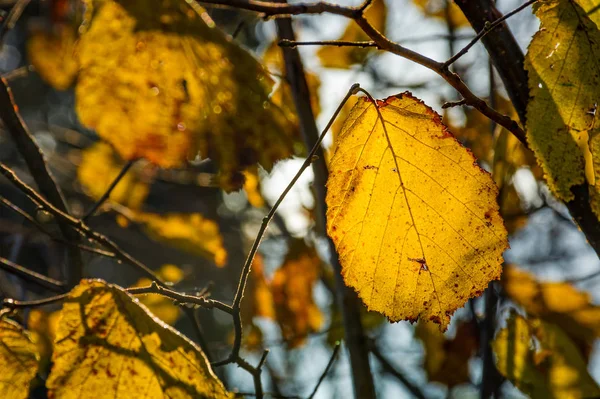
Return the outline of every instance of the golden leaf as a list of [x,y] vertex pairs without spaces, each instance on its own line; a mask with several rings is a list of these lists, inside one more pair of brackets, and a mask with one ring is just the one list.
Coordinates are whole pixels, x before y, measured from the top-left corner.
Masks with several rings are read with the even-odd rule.
[[424,365],[429,381],[442,383],[450,388],[461,384],[470,382],[469,364],[469,360],[477,351],[479,347],[479,342],[478,331],[473,322],[463,322],[457,326],[456,336],[452,339],[447,339],[432,323],[420,321],[415,328],[415,336],[421,340],[425,349]]
[[354,288],[370,310],[381,312],[393,321],[406,320],[414,321],[420,317],[439,323],[442,330],[446,330],[451,315],[471,297],[479,295],[491,280],[499,279],[501,273],[502,253],[507,246],[507,234],[498,211],[496,200],[498,191],[489,174],[477,166],[471,153],[459,144],[440,121],[440,116],[408,92],[373,104],[367,97],[359,100],[347,120],[332,158],[327,197],[327,230],[337,248],[346,284]]
[[0,381],[0,397],[8,399],[25,399],[29,397],[30,384],[36,375],[39,364],[39,358],[36,345],[31,339],[28,333],[15,322],[0,314],[0,368],[1,372]]
[[458,28],[471,26],[469,22],[460,9],[455,3],[445,0],[413,0],[413,3],[423,11],[428,16],[443,20],[452,24],[453,27]]
[[72,290],[61,311],[61,319],[55,342],[53,358],[54,365],[47,381],[49,396],[59,399],[77,398],[81,399],[90,398],[98,399],[119,397],[174,398],[226,398],[231,397],[212,371],[204,355],[197,346],[171,327],[152,316],[143,305],[119,287],[96,280],[84,280]]
[[[373,51],[373,48],[365,48],[344,46],[340,47],[336,46],[327,46],[320,49],[317,53],[323,67],[347,69],[354,64],[359,64],[365,61],[369,53]],[[375,29],[382,33],[386,31],[387,9],[384,0],[374,0],[366,10],[364,16],[371,24]],[[346,41],[369,41],[370,39],[354,21],[350,22],[339,40]]]
[[244,188],[248,201],[252,206],[257,208],[261,208],[265,206],[265,200],[261,193],[260,181],[257,168],[255,167],[251,167],[244,171]]
[[[124,167],[125,163],[115,152],[111,146],[103,142],[97,142],[83,151],[81,161],[77,169],[78,179],[86,193],[95,200],[99,200],[105,193],[109,187]],[[144,202],[149,192],[149,187],[147,182],[142,181],[134,171],[131,170],[123,176],[111,193],[110,200],[133,209],[138,209]]]
[[[599,132],[596,119],[596,109],[600,91],[600,31],[577,3],[571,0],[553,0],[535,3],[534,10],[541,22],[541,26],[529,45],[525,65],[528,72],[531,99],[527,109],[527,135],[529,143],[545,173],[545,177],[553,193],[564,202],[574,198],[570,188],[588,181],[591,186],[600,182],[594,175],[600,172],[598,143],[593,143]],[[599,207],[596,189],[592,189],[592,208],[598,215]]]
[[578,290],[567,283],[538,282],[532,275],[511,265],[507,265],[504,270],[502,282],[506,294],[516,303],[524,308],[530,314],[558,325],[578,343],[584,354],[591,346],[596,338],[600,337],[600,307],[593,304],[589,294]]
[[59,26],[59,31],[55,34],[49,34],[42,31],[34,33],[29,39],[27,43],[27,54],[30,61],[39,75],[49,84],[57,90],[66,90],[71,86],[77,75],[78,69],[78,65],[74,55],[76,38],[74,31],[70,26]]
[[181,214],[175,213],[159,214],[139,212],[132,215],[133,221],[143,224],[146,234],[152,239],[177,248],[184,251],[211,259],[217,266],[222,267],[227,263],[227,253],[223,245],[223,239],[220,233],[218,224],[212,220],[204,218],[200,213]]
[[[507,326],[498,333],[492,344],[496,357],[498,370],[524,393],[533,398],[573,398],[596,397],[600,396],[600,389],[588,372],[586,363],[576,347],[565,332],[555,325],[538,319],[528,320],[514,313],[507,320]],[[533,341],[534,337],[537,343],[535,347]]]
[[206,13],[194,3],[171,0],[156,0],[112,1],[102,1],[94,12],[89,29],[82,35],[78,48],[78,57],[81,69],[76,89],[78,115],[84,125],[97,131],[100,136],[112,144],[125,160],[143,157],[162,167],[177,167],[199,154],[216,162],[220,170],[219,183],[226,189],[240,189],[237,179],[241,170],[258,162],[269,171],[275,161],[291,156],[295,139],[283,112],[269,100],[268,95],[272,88],[272,82],[263,68],[250,54],[238,46],[216,28]]
[[[139,299],[142,304],[146,306],[151,313],[166,323],[172,325],[177,321],[180,315],[180,308],[173,303],[173,300],[158,294],[148,294],[139,297]],[[183,271],[177,266],[169,264],[165,264],[155,272],[163,281],[175,284],[183,279]],[[140,287],[149,286],[152,282],[149,278],[141,278],[133,287]]]
[[303,344],[308,334],[319,330],[323,322],[323,315],[313,299],[313,289],[315,284],[319,279],[321,262],[314,248],[308,247],[303,240],[294,240],[289,244],[290,248],[282,266],[275,271],[271,285],[275,306],[277,321],[281,328],[283,336],[290,347],[297,347]]

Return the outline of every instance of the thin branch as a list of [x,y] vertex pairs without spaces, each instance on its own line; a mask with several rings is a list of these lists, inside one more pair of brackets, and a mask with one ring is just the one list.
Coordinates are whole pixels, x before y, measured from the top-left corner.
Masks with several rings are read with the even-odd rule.
[[[135,267],[139,269],[152,280],[157,282],[160,286],[166,285],[154,272],[141,262],[124,251],[114,242],[107,237],[93,230],[82,221],[62,211],[45,199],[32,188],[16,176],[17,175],[9,168],[0,162],[0,174],[4,175],[9,181],[26,195],[31,200],[40,206],[46,211],[54,216],[58,221],[70,226],[81,233],[112,251],[117,260]],[[80,241],[78,233],[76,242]]]
[[371,344],[371,352],[377,359],[383,368],[384,371],[393,376],[397,379],[411,392],[413,396],[419,399],[426,399],[425,395],[419,387],[413,383],[402,373],[398,370],[388,361],[377,347],[372,341]]
[[444,109],[452,108],[453,107],[466,105],[466,101],[467,100],[463,99],[458,101],[453,101],[445,102],[442,106],[441,108]]
[[240,307],[253,261],[259,246],[270,222],[273,218],[280,205],[296,183],[302,174],[310,165],[313,161],[316,153],[319,148],[321,143],[327,132],[349,98],[358,91],[360,85],[356,84],[351,87],[342,101],[334,113],[312,149],[294,177],[271,208],[268,214],[264,217],[259,230],[250,250],[242,269],[237,290],[234,299],[232,308],[234,316],[234,342],[231,354],[227,359],[215,363],[214,366],[219,366],[234,362],[238,356],[241,345],[242,328],[240,314]]
[[64,283],[28,269],[9,260],[2,257],[0,257],[0,268],[27,281],[38,285],[52,291],[61,293],[66,291]]
[[127,292],[133,295],[152,294],[157,294],[174,300],[179,304],[189,304],[208,309],[216,308],[228,314],[232,314],[233,310],[231,306],[219,301],[198,296],[183,294],[165,287],[153,282],[150,286],[140,287],[134,287],[126,289]]
[[337,343],[333,350],[332,354],[326,367],[320,377],[317,383],[312,392],[308,398],[309,399],[313,399],[316,394],[319,388],[329,372],[335,361],[341,346],[340,343]]
[[462,49],[443,64],[442,68],[446,69],[469,51],[470,48],[475,45],[478,41],[491,32],[499,26],[506,20],[539,0],[529,0],[520,6],[516,8],[502,17],[492,22],[487,22],[482,30]]
[[62,238],[56,237],[51,233],[31,215],[5,198],[0,195],[0,205],[2,205],[8,209],[21,216],[31,223],[41,232],[46,235],[52,240],[65,245],[74,246],[84,251],[111,258],[116,258],[114,253],[82,244],[77,243],[73,243]]
[[299,46],[326,46],[349,47],[359,47],[363,48],[370,47],[379,47],[376,43],[372,41],[348,41],[340,40],[318,41],[295,41],[284,39],[278,42],[279,47],[289,47],[293,48]]
[[126,163],[119,173],[107,189],[106,191],[87,213],[82,217],[82,221],[86,221],[94,215],[94,214],[110,196],[112,192],[121,180],[127,173],[134,164],[135,164],[136,160],[131,160]]
[[32,308],[46,305],[51,304],[62,301],[68,297],[69,293],[63,294],[47,298],[37,300],[25,301],[21,301],[13,299],[8,298],[3,300],[3,306],[4,306],[10,309],[25,308]]
[[368,37],[376,43],[378,48],[408,59],[429,69],[438,74],[460,93],[468,105],[477,109],[483,114],[504,127],[511,132],[526,145],[527,143],[524,132],[517,122],[493,109],[488,106],[485,101],[475,95],[462,80],[458,75],[445,68],[443,63],[438,62],[390,40],[376,29],[364,16],[364,4],[370,4],[370,0],[357,7],[346,7],[325,2],[288,4],[284,3],[273,3],[264,1],[242,0],[201,0],[200,3],[260,12],[267,16],[284,17],[291,15],[329,13],[346,17],[354,20]]

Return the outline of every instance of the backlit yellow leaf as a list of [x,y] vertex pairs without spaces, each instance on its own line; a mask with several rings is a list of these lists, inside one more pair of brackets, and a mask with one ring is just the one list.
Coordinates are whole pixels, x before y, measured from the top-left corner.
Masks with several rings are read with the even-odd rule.
[[[533,398],[584,398],[600,396],[600,389],[588,372],[586,363],[576,347],[565,332],[555,325],[538,319],[527,320],[520,316],[513,313],[507,321],[507,326],[498,333],[492,344],[496,357],[498,370],[524,393]],[[537,341],[534,347],[533,338]]]
[[230,398],[222,384],[213,373],[204,355],[196,345],[168,325],[151,316],[145,307],[119,287],[96,280],[83,280],[70,294],[63,307],[53,355],[54,366],[47,381],[49,396],[59,399],[80,398],[92,398],[97,399],[126,397],[165,398]]
[[[595,24],[587,16],[585,11],[573,0],[550,0],[534,4],[535,12],[541,22],[541,27],[532,40],[527,53],[525,66],[528,72],[531,98],[527,111],[527,135],[530,146],[534,151],[552,191],[557,197],[565,201],[573,199],[570,187],[589,181],[590,185],[600,184],[600,180],[595,175],[599,173],[600,143],[594,143],[598,138],[599,129],[596,109],[600,93],[600,32]],[[592,189],[592,207],[598,215],[600,207],[596,189]]]
[[418,7],[428,16],[447,21],[452,24],[455,28],[470,26],[469,22],[460,9],[454,2],[443,0],[412,0],[414,4]]
[[[100,199],[124,167],[125,163],[114,151],[110,145],[102,142],[97,142],[83,151],[81,160],[77,172],[79,181],[87,194],[95,200]],[[138,209],[146,199],[149,191],[148,183],[139,178],[134,170],[130,170],[121,179],[117,185],[113,190],[109,198],[113,201],[133,209]]]
[[[166,323],[172,325],[176,322],[180,315],[180,308],[173,303],[173,300],[157,294],[141,295],[139,299],[142,304],[146,306],[151,313]],[[163,281],[175,284],[182,280],[183,276],[183,271],[177,266],[169,264],[165,264],[155,272]],[[152,282],[149,278],[141,278],[133,287],[140,287],[149,286]]]
[[39,75],[49,84],[57,90],[66,90],[71,86],[76,77],[78,70],[78,65],[74,55],[76,38],[72,28],[69,26],[59,26],[60,29],[54,34],[50,34],[42,31],[34,33],[29,39],[27,43],[27,54],[30,61]]
[[441,383],[450,387],[470,382],[469,361],[471,357],[476,353],[479,347],[479,342],[478,331],[473,322],[463,322],[458,325],[455,337],[452,339],[447,339],[432,323],[424,322],[419,322],[415,329],[415,336],[421,340],[425,349],[424,366],[429,381]]
[[163,214],[146,213],[140,212],[133,215],[133,221],[143,224],[145,230],[149,237],[157,241],[163,242],[184,251],[211,259],[217,266],[221,267],[225,265],[227,261],[227,253],[223,245],[223,239],[220,233],[218,224],[215,221],[204,218],[200,213],[182,214],[173,213]]
[[199,154],[216,162],[220,170],[219,184],[226,189],[239,189],[239,172],[251,165],[259,163],[269,171],[275,161],[292,155],[295,139],[283,112],[268,99],[273,83],[263,68],[250,54],[238,46],[216,28],[206,13],[194,3],[174,0],[99,1],[88,30],[82,35],[78,48],[78,57],[81,68],[76,88],[77,112],[83,124],[96,130],[101,137],[110,142],[125,160],[143,157],[162,167],[177,167]]
[[[374,48],[347,47],[325,46],[316,53],[321,60],[321,64],[325,67],[347,69],[352,65],[362,63]],[[365,12],[364,16],[378,32],[385,33],[387,16],[387,8],[384,0],[374,0],[370,6]],[[350,21],[346,29],[339,40],[346,41],[369,41],[370,39],[354,21]]]
[[524,308],[530,314],[560,326],[563,330],[579,343],[583,350],[585,346],[591,346],[596,338],[600,337],[600,307],[593,304],[589,294],[578,290],[567,283],[539,282],[530,274],[511,265],[507,265],[504,270],[502,281],[505,292],[513,301]]
[[503,250],[508,247],[507,234],[498,211],[496,200],[498,191],[489,174],[477,166],[471,153],[459,144],[441,122],[439,115],[407,92],[374,104],[366,98],[360,99],[348,118],[340,136],[331,163],[327,197],[327,230],[337,248],[346,284],[354,288],[370,310],[381,312],[393,321],[406,320],[414,321],[419,317],[439,323],[442,330],[446,329],[452,314],[470,298],[483,292],[490,281],[500,278]]
[[308,247],[303,240],[295,240],[290,243],[290,248],[282,266],[276,270],[271,284],[275,306],[277,321],[281,327],[283,336],[291,347],[296,347],[303,344],[308,334],[319,330],[323,323],[323,315],[313,299],[313,289],[316,282],[318,282],[321,262],[314,248]]
[[30,384],[37,372],[38,368],[39,358],[36,345],[31,339],[28,333],[15,322],[0,314],[0,397],[8,399],[25,399],[29,397]]

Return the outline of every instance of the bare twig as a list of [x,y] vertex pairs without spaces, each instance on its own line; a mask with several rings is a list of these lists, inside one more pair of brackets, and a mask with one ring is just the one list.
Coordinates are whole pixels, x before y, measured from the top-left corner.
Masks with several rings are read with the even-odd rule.
[[92,207],[82,218],[82,221],[86,221],[94,215],[94,214],[110,196],[112,192],[121,180],[127,173],[134,164],[136,160],[132,160],[127,162],[104,193]]
[[520,6],[516,8],[502,17],[492,22],[489,22],[485,24],[483,29],[462,49],[457,53],[445,62],[442,66],[443,68],[447,68],[468,52],[470,48],[486,35],[491,32],[499,26],[506,20],[534,3],[539,0],[529,0]]
[[332,352],[332,354],[328,362],[326,367],[320,377],[312,392],[308,398],[309,399],[313,399],[316,394],[319,388],[329,372],[335,361],[341,346],[340,343],[337,343],[334,348]]
[[232,314],[233,310],[231,306],[219,301],[205,298],[206,297],[183,294],[165,287],[153,282],[150,286],[142,287],[136,287],[128,288],[127,292],[133,295],[152,294],[157,294],[174,300],[179,304],[189,304],[208,309],[218,309],[228,314]]
[[52,304],[63,300],[67,298],[69,294],[65,293],[60,295],[55,296],[41,299],[37,300],[25,301],[20,301],[13,299],[8,298],[3,300],[3,306],[4,306],[10,309],[25,308],[32,308]]
[[[124,251],[115,243],[105,236],[93,230],[82,221],[62,211],[44,198],[28,185],[21,180],[16,175],[11,169],[0,163],[0,174],[4,175],[8,180],[26,195],[31,200],[40,206],[46,211],[54,216],[60,222],[75,229],[83,234],[87,237],[94,240],[105,247],[111,250],[117,260],[126,263],[139,269],[152,280],[157,281],[158,284],[164,286],[164,282],[154,272],[141,262]],[[79,233],[75,242],[79,241]]]
[[318,41],[295,41],[284,39],[278,42],[279,47],[289,47],[293,48],[299,46],[326,46],[349,47],[359,47],[363,48],[368,47],[379,47],[376,43],[372,41],[346,41],[340,40]]
[[453,101],[445,102],[442,106],[441,108],[444,109],[452,108],[453,107],[466,105],[466,100],[463,99],[458,101]]
[[25,280],[36,284],[52,291],[61,293],[66,291],[64,283],[28,269],[7,259],[0,257],[0,269],[4,270],[17,276]]

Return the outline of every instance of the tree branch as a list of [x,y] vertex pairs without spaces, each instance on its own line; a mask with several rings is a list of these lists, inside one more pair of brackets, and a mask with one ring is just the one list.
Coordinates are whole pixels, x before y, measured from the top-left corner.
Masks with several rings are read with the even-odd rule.
[[370,347],[371,352],[377,359],[383,368],[385,372],[393,376],[397,379],[411,392],[413,396],[419,399],[426,399],[426,397],[419,387],[412,383],[404,374],[399,371],[388,361],[377,347],[372,341]]
[[335,361],[340,348],[340,343],[337,343],[334,348],[331,356],[326,367],[320,377],[317,383],[308,399],[313,399],[322,383],[324,381],[332,366]]
[[[333,268],[336,286],[335,294],[343,318],[345,339],[350,359],[354,394],[356,398],[367,399],[376,397],[374,384],[368,357],[368,348],[361,321],[360,311],[362,304],[355,291],[346,285],[342,276],[342,269],[334,243],[326,234],[326,184],[328,177],[328,170],[320,143],[329,126],[325,130],[319,137],[311,104],[311,94],[308,87],[301,58],[297,48],[283,48],[286,73],[286,78],[291,88],[292,96],[306,147],[313,149],[308,157],[319,156],[313,164],[316,211],[317,212],[316,223],[319,230],[326,238],[330,255],[329,262]],[[280,40],[296,40],[289,17],[277,20],[277,26]],[[346,101],[349,95],[361,89],[356,85],[351,88],[342,104]],[[363,11],[371,2],[365,1],[359,8],[361,17]],[[337,110],[330,122],[334,120],[337,115]]]
[[93,230],[81,220],[76,218],[61,210],[45,199],[32,188],[21,180],[16,175],[11,169],[0,163],[0,174],[4,175],[10,182],[27,196],[31,200],[56,218],[58,222],[73,228],[68,230],[77,234],[77,240],[74,242],[79,242],[79,232],[109,249],[113,252],[117,260],[136,267],[151,279],[158,282],[162,287],[166,284],[152,270],[135,258],[124,251],[115,243],[107,237]]
[[66,291],[64,283],[28,269],[7,259],[0,257],[0,269],[4,270],[17,276],[27,281],[38,285],[52,291],[62,293]]
[[493,109],[488,106],[485,101],[475,95],[461,79],[458,75],[444,68],[444,64],[436,61],[390,40],[371,25],[364,15],[364,10],[372,1],[366,1],[359,7],[345,7],[325,2],[292,4],[272,3],[263,1],[243,0],[201,0],[199,3],[230,7],[263,13],[267,16],[282,17],[290,15],[329,13],[346,17],[355,21],[367,36],[376,44],[378,48],[405,58],[423,66],[433,71],[445,80],[461,94],[467,105],[474,107],[486,116],[506,128],[522,141],[526,142],[525,133],[517,122]]

